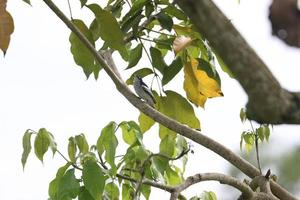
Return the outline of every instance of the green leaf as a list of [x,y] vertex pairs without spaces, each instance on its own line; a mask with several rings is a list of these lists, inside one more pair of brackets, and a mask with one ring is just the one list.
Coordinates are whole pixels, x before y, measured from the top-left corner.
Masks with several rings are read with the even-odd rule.
[[139,123],[142,133],[145,133],[147,131],[154,125],[155,121],[151,118],[145,115],[145,114],[141,112],[138,119],[139,121]]
[[129,69],[137,65],[137,64],[141,58],[142,54],[142,44],[138,44],[130,53],[129,59],[129,63],[126,69]]
[[122,159],[126,164],[134,162],[135,156],[135,150],[134,152],[133,147],[132,149],[131,147],[127,149],[126,153]]
[[[200,122],[197,118],[195,114],[194,110],[191,104],[183,97],[179,94],[173,91],[169,91],[171,90],[165,92],[166,96],[164,97],[159,97],[157,96],[156,98],[158,102],[158,110],[169,117],[179,122],[187,125],[192,128],[196,129],[200,129]],[[175,136],[177,134],[176,133],[167,128],[162,125],[160,125],[159,130],[160,138],[163,139],[166,135],[171,135]]]
[[148,19],[149,17],[153,12],[155,9],[153,3],[150,1],[146,4],[145,9],[145,14]]
[[217,198],[214,192],[210,191],[209,192],[205,191],[205,193],[204,191],[202,195],[201,195],[203,199],[204,200],[217,200]]
[[96,17],[92,22],[89,27],[89,29],[93,36],[93,40],[96,41],[100,38],[100,31],[98,23]]
[[168,67],[164,68],[162,81],[162,85],[165,85],[175,77],[182,68],[183,67],[182,62],[180,57],[177,57]]
[[156,15],[157,19],[161,25],[161,27],[168,30],[169,31],[171,31],[173,26],[173,21],[171,17],[165,13],[163,12],[161,12]]
[[250,133],[246,134],[245,134],[243,138],[244,138],[245,143],[248,144],[253,145],[254,143],[254,135]]
[[173,16],[180,20],[186,21],[187,19],[187,17],[184,12],[180,10],[174,6],[172,5],[167,6],[169,7],[164,8],[164,12],[168,14],[169,15]]
[[105,150],[105,160],[109,163],[112,168],[114,174],[116,171],[115,158],[116,148],[118,144],[118,141],[116,136],[115,135],[116,127],[116,123],[114,122],[110,122],[109,124],[102,129],[101,134],[97,141],[97,149],[100,155],[102,155],[104,152]]
[[160,149],[160,153],[161,153],[169,157],[172,157],[174,155],[175,147],[175,138],[170,135],[168,135],[162,139],[159,147]]
[[133,200],[134,194],[134,189],[131,185],[127,184],[122,184],[122,200]]
[[85,187],[81,187],[80,190],[78,197],[78,200],[94,200],[94,199],[89,192]]
[[56,179],[59,179],[63,177],[66,171],[71,165],[71,163],[66,163],[65,165],[59,168],[56,174]]
[[155,171],[159,172],[162,177],[164,175],[166,170],[169,166],[169,161],[165,158],[158,156],[152,157],[152,163],[151,168]]
[[97,164],[96,162],[91,160],[88,160],[84,163],[83,167],[82,176],[84,185],[91,195],[95,200],[101,200],[101,197],[104,190],[105,180],[105,178],[101,169]]
[[89,146],[85,137],[84,134],[79,134],[81,135],[76,135],[75,137],[75,141],[78,147],[80,152],[83,153],[87,153],[89,150]]
[[64,175],[66,170],[68,169],[71,164],[69,163],[66,164],[58,169],[58,171],[57,171],[55,179],[52,180],[49,185],[48,192],[49,195],[51,199],[56,200],[57,200],[57,193],[59,184],[61,180]]
[[149,151],[148,151],[142,146],[137,146],[134,148],[135,152],[135,158],[139,163],[143,163],[148,157],[150,155]]
[[48,192],[49,196],[51,200],[56,200],[57,198],[57,193],[58,185],[60,180],[59,180],[55,178],[56,179],[54,179],[49,183]]
[[167,66],[162,56],[162,55],[161,51],[156,48],[152,47],[150,49],[150,53],[152,61],[152,63],[153,67],[160,71],[163,75],[164,68],[165,69]]
[[246,133],[248,134],[244,134],[243,137],[243,138],[245,142],[245,147],[248,154],[252,149],[254,144],[254,135],[251,133]]
[[130,77],[130,78],[126,80],[126,84],[128,85],[132,85],[133,83],[134,76],[138,76],[142,78],[143,78],[150,74],[154,74],[153,73],[152,69],[147,68],[143,68],[141,69],[140,69],[134,72]]
[[116,18],[120,18],[120,17],[122,13],[123,8],[125,3],[123,0],[116,0],[114,4],[113,5],[109,5],[113,2],[109,3],[111,2],[108,2],[106,8],[105,6],[105,10],[107,10],[111,12]]
[[269,141],[270,133],[270,129],[268,125],[265,125],[264,128],[264,134],[267,141],[268,142]]
[[31,151],[31,138],[32,132],[28,130],[24,133],[22,141],[23,145],[23,151],[21,160],[23,168],[24,169],[27,159]]
[[79,182],[76,178],[74,173],[75,171],[75,169],[69,169],[64,175],[61,179],[58,185],[57,192],[57,199],[59,200],[72,199],[76,198],[79,192],[80,186]]
[[173,168],[169,167],[166,170],[166,177],[168,185],[174,186],[179,184],[182,183],[183,179],[181,173],[172,169]]
[[247,118],[246,113],[246,108],[241,108],[240,113],[240,118],[242,122],[245,122]]
[[149,199],[151,191],[151,187],[148,185],[142,185],[141,188],[141,192],[145,198],[147,200]]
[[99,27],[99,31],[100,37],[106,42],[109,47],[116,50],[121,51],[125,49],[125,44],[123,40],[124,37],[119,25],[117,21],[113,15],[109,12],[101,8],[99,5],[95,4],[91,4],[87,6],[94,14],[98,22]]
[[258,134],[259,139],[263,142],[265,138],[264,131],[264,127],[258,127],[260,128],[256,129],[256,133]]
[[70,161],[75,162],[76,160],[76,154],[77,150],[75,138],[74,137],[70,137],[69,139],[68,148],[68,153],[70,160]]
[[143,8],[148,2],[148,0],[138,0],[134,1],[134,2],[131,8],[128,13],[125,13],[127,14],[123,17],[122,21],[123,23],[129,19],[129,18],[133,16],[137,13],[141,11]]
[[117,185],[115,183],[111,182],[105,185],[105,192],[110,200],[118,200],[119,198],[119,189]]
[[159,37],[154,39],[154,41],[156,44],[156,48],[160,49],[161,52],[163,57],[167,54],[168,50],[173,51],[173,42],[174,44],[175,37],[170,36],[170,37],[167,36],[163,34],[162,33]]
[[129,145],[131,145],[135,143],[136,141],[136,137],[133,129],[130,129],[130,127],[128,127],[127,123],[122,123],[120,126],[122,130],[122,136],[124,141]]
[[122,130],[122,134],[123,140],[129,145],[134,145],[138,139],[139,143],[142,143],[142,135],[141,131],[139,127],[134,121],[129,121],[131,122],[122,122],[120,125],[120,126]]
[[38,158],[42,163],[43,161],[43,157],[44,155],[47,151],[49,147],[50,143],[49,136],[47,130],[43,128],[41,128],[37,134],[37,135],[34,142],[34,147],[35,153]]
[[53,157],[54,155],[57,150],[57,145],[54,139],[54,136],[49,132],[48,131],[48,135],[50,143],[50,147],[53,153]]
[[[142,12],[142,10],[139,10],[141,11],[137,12],[132,16],[128,19],[122,22],[121,29],[124,32],[122,33],[127,33],[131,28],[134,29],[137,27],[141,20],[141,19],[145,16],[141,14]],[[134,36],[136,36],[135,33]]]
[[[99,72],[100,68],[100,67],[96,62],[93,55],[90,51],[73,32],[70,35],[69,40],[71,44],[71,52],[75,61],[77,65],[81,66],[87,78],[89,78],[90,74],[95,73],[95,75],[99,75],[94,72]],[[91,43],[94,47],[94,43],[93,36],[91,32],[84,23],[84,22],[78,19],[74,19],[72,22]]]

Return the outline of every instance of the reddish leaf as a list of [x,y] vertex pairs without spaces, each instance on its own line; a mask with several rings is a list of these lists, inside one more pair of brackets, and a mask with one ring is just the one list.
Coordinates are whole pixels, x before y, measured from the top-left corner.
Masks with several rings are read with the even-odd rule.
[[12,16],[6,11],[6,4],[7,0],[1,0],[0,3],[0,48],[3,52],[5,56],[5,54],[8,48],[10,40],[10,35],[13,33],[14,29],[14,24]]

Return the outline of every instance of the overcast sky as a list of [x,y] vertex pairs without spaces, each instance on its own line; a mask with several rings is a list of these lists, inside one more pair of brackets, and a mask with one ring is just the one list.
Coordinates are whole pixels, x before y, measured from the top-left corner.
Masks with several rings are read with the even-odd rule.
[[[1,161],[0,176],[1,200],[20,200],[47,199],[48,183],[54,178],[57,168],[65,163],[57,154],[53,159],[50,153],[46,155],[44,164],[41,164],[32,154],[29,158],[24,173],[20,162],[22,150],[21,140],[25,130],[29,128],[35,130],[44,127],[54,134],[60,150],[65,153],[67,141],[70,136],[81,133],[85,133],[89,141],[93,142],[97,139],[102,128],[110,121],[137,120],[138,112],[117,91],[105,73],[101,71],[98,82],[92,79],[86,80],[85,76],[80,67],[76,66],[70,52],[69,31],[63,24],[41,1],[32,1],[33,8],[20,1],[8,1],[8,9],[14,18],[15,28],[6,57],[0,56],[0,155]],[[215,2],[221,7],[251,45],[268,65],[276,77],[285,88],[292,90],[300,90],[299,79],[299,50],[285,46],[282,42],[270,35],[271,31],[267,16],[267,11],[270,1],[248,0],[242,0],[240,5],[236,0],[216,0]],[[207,102],[205,109],[195,108],[200,119],[203,133],[222,143],[231,149],[238,151],[240,135],[242,131],[249,127],[240,123],[239,116],[239,110],[247,103],[247,97],[237,82],[224,73],[220,72],[222,80],[222,89],[225,97],[212,99]],[[190,156],[187,170],[187,175],[199,172],[226,172],[226,161],[201,147],[195,146],[195,154]],[[270,143],[279,144],[283,147],[300,144],[300,126],[275,126]],[[188,193],[199,194],[204,190],[211,190],[218,191],[216,182],[207,184],[200,184],[192,188]],[[72,1],[75,18],[83,17],[90,21],[90,15],[86,10],[79,13],[77,9],[79,1]],[[182,91],[182,74],[176,77],[178,81],[167,88]],[[158,135],[154,129],[145,135],[146,142],[149,147],[156,146],[150,139],[152,134]],[[67,1],[56,1],[60,7],[67,11]],[[121,72],[125,67],[122,62],[116,62]],[[163,193],[164,197],[168,198],[168,193]]]

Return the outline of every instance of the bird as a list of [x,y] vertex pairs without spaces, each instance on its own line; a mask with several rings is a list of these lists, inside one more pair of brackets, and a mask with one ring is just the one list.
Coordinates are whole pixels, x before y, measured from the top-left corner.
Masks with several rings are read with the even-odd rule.
[[148,86],[143,82],[142,78],[136,75],[135,74],[133,81],[134,91],[135,89],[136,94],[148,104],[152,107],[154,108],[156,103],[154,96]]

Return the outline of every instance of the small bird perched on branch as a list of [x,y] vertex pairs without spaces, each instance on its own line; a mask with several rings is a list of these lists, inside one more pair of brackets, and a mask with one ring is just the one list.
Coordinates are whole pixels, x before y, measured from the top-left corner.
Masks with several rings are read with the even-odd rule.
[[142,78],[138,77],[140,76],[135,75],[133,80],[133,84],[134,88],[135,91],[140,98],[146,101],[150,106],[154,108],[154,107],[156,103],[155,99],[151,91],[147,85],[143,82]]

